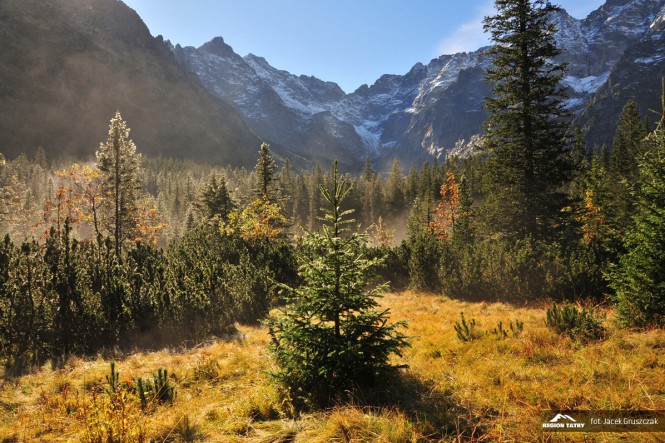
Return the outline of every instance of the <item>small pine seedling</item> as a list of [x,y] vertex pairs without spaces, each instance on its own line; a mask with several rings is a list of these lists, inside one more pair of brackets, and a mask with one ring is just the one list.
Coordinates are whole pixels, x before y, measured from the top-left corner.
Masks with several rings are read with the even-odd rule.
[[115,369],[115,362],[110,362],[110,375],[105,376],[108,386],[105,390],[111,399],[114,399],[117,393],[119,386],[119,373]]
[[464,316],[463,311],[461,314],[461,322],[456,322],[454,326],[456,332],[459,339],[464,342],[467,342],[475,340],[481,337],[482,333],[476,329],[476,323],[475,319],[471,319],[471,321],[467,322]]
[[168,373],[166,369],[160,368],[154,376],[154,387],[155,397],[159,403],[163,403],[167,402],[172,403],[175,398],[175,388],[168,378]]
[[136,381],[136,386],[142,409],[145,411],[150,404],[157,403],[162,404],[167,402],[172,403],[176,396],[175,388],[169,379],[167,370],[160,368],[153,376],[153,382],[139,378]]
[[494,334],[498,340],[509,338],[509,332],[512,334],[512,337],[517,337],[521,334],[523,330],[524,322],[517,319],[513,324],[512,320],[509,324],[509,331],[506,329],[504,329],[502,320],[499,322],[497,327],[492,330],[492,334]]

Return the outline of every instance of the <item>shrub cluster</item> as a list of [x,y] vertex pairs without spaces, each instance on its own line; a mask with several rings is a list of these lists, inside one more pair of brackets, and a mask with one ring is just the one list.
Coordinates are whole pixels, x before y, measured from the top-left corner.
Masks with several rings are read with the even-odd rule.
[[550,297],[569,299],[596,297],[601,293],[603,277],[593,252],[581,246],[564,248],[557,244],[534,240],[530,238],[514,241],[503,239],[490,239],[472,242],[443,241],[428,233],[423,233],[405,240],[400,246],[390,249],[388,256],[392,259],[386,263],[386,268],[381,275],[387,280],[408,281],[413,289],[441,292],[449,296],[475,300],[527,301]]
[[605,335],[606,331],[602,324],[604,317],[599,311],[593,308],[588,309],[584,308],[580,309],[573,305],[566,305],[560,307],[555,304],[547,310],[547,316],[545,322],[547,327],[562,335],[569,335],[572,339],[584,342],[602,339]]
[[17,369],[71,354],[89,354],[118,347],[146,346],[151,347],[183,340],[199,340],[211,335],[227,334],[235,322],[256,322],[267,313],[276,297],[278,283],[292,283],[296,274],[292,250],[283,244],[269,240],[245,240],[238,236],[221,234],[214,225],[204,224],[188,232],[165,251],[138,242],[118,258],[111,240],[79,241],[71,238],[69,225],[59,231],[52,229],[43,246],[32,240],[16,247],[7,236],[0,246],[0,356]]

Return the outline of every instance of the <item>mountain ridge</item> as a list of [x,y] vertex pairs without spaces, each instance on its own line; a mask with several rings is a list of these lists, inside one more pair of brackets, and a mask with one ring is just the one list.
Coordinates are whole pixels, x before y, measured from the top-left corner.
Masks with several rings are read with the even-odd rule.
[[[393,156],[408,164],[421,162],[435,157],[444,158],[446,153],[463,151],[481,132],[481,127],[486,118],[482,103],[490,91],[484,80],[484,70],[490,63],[482,48],[476,51],[440,56],[426,64],[417,63],[404,75],[384,74],[371,85],[362,85],[355,91],[344,95],[337,84],[305,76],[296,76],[273,67],[263,58],[253,55],[233,57],[235,64],[229,62],[233,48],[224,42],[225,53],[211,51],[207,42],[198,48],[174,46],[176,57],[218,97],[231,103],[244,115],[249,126],[259,134],[293,148],[299,155],[317,157],[324,151],[333,153],[327,157],[339,157],[342,152],[349,163],[360,164],[365,156],[385,165]],[[565,48],[560,61],[569,64],[564,82],[569,96],[566,105],[578,117],[576,122],[592,128],[591,124],[583,118],[595,95],[608,80],[612,70],[627,50],[642,41],[665,4],[664,0],[610,0],[583,19],[575,19],[563,10],[553,17],[560,30],[556,37],[560,47]],[[590,129],[589,144],[607,142],[605,135]],[[315,97],[303,82],[304,77],[324,91]],[[235,78],[235,90],[224,85],[227,78]]]

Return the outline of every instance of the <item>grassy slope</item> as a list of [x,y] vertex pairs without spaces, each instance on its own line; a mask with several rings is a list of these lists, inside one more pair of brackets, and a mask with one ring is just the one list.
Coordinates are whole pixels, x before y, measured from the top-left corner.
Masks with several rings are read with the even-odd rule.
[[[141,434],[155,441],[274,442],[380,441],[385,442],[454,440],[464,432],[463,441],[561,441],[563,437],[538,431],[541,411],[575,409],[665,409],[665,330],[638,333],[614,329],[609,312],[607,341],[581,346],[544,328],[544,308],[515,308],[504,304],[464,303],[437,296],[407,292],[386,296],[384,303],[391,307],[394,319],[408,319],[413,346],[406,350],[400,362],[410,365],[399,387],[390,394],[399,404],[381,407],[346,406],[289,420],[289,405],[280,401],[265,372],[271,368],[265,349],[267,334],[263,328],[240,327],[241,339],[215,343],[180,352],[137,353],[117,362],[121,382],[150,375],[160,367],[169,368],[178,393],[173,405],[156,405],[149,414],[141,414],[138,400],[130,391],[115,410],[108,407],[108,395],[101,391],[110,364],[100,358],[93,361],[71,360],[62,370],[43,369],[40,373],[15,379],[0,379],[0,441],[94,441],[95,432],[102,432],[110,417],[122,417],[130,433]],[[463,310],[467,319],[475,318],[481,330],[491,330],[502,320],[504,325],[518,318],[526,322],[522,336],[498,340],[491,334],[466,344],[457,339],[453,325]],[[564,437],[580,441],[656,441],[665,436],[604,434],[569,434]]]

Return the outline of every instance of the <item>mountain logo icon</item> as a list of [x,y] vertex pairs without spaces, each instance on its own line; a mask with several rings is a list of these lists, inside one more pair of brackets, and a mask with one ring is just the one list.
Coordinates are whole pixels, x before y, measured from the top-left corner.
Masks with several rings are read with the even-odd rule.
[[562,421],[566,421],[574,423],[577,421],[570,416],[569,415],[557,414],[554,418],[550,420],[550,423],[558,423]]

